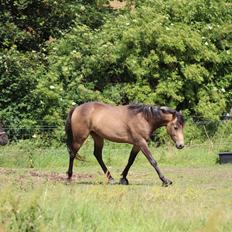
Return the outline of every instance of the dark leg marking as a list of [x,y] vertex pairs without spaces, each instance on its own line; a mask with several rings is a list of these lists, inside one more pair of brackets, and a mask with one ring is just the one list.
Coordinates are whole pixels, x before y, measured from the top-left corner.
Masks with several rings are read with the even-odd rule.
[[128,185],[129,183],[128,179],[126,178],[130,168],[134,162],[137,155],[140,150],[140,148],[139,147],[134,145],[130,153],[130,154],[127,165],[126,166],[121,175],[123,177],[120,180],[120,184],[124,185]]
[[152,166],[153,166],[157,173],[160,179],[163,183],[163,187],[164,185],[165,187],[172,184],[172,181],[171,181],[166,178],[165,178],[160,169],[158,166],[157,162],[156,161],[153,157],[150,151],[146,142],[147,141],[142,141],[140,144],[141,151],[142,151]]
[[102,153],[104,142],[103,138],[94,133],[91,133],[92,136],[94,140],[94,155],[96,158],[98,162],[106,176],[108,180],[108,183],[113,184],[115,184],[116,183],[114,179],[111,175],[111,174],[107,168],[102,158]]

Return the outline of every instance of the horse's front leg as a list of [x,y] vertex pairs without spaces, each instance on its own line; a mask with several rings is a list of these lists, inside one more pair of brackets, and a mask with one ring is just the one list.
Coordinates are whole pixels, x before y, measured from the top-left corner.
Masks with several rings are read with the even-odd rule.
[[124,185],[128,185],[129,183],[129,182],[126,177],[127,177],[128,172],[130,168],[134,162],[135,159],[137,155],[140,150],[140,147],[134,145],[130,153],[129,159],[127,164],[121,175],[123,177],[120,180],[120,184]]
[[160,169],[158,166],[157,162],[156,161],[153,157],[149,149],[146,141],[145,140],[140,143],[140,148],[141,150],[144,154],[150,163],[155,169],[160,179],[163,183],[163,187],[164,185],[165,187],[172,184],[172,181],[166,178],[165,178]]

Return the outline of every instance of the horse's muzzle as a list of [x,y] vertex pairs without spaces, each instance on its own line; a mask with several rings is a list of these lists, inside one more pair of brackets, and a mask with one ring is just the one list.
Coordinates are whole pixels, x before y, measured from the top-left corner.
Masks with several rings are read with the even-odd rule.
[[176,148],[179,149],[183,149],[184,148],[184,144],[180,144],[176,143]]

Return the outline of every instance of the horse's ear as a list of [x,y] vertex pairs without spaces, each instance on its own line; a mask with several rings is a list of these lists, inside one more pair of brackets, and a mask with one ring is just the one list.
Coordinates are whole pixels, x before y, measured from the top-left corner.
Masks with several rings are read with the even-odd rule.
[[177,113],[177,111],[173,111],[172,116],[173,114],[173,119],[177,118],[178,111]]
[[180,111],[182,110],[178,111],[182,116],[182,111]]
[[164,106],[161,106],[160,109],[162,112],[163,113],[168,113],[168,108]]
[[177,116],[177,111],[164,106],[162,106],[161,105],[160,110],[163,112],[161,113],[172,114],[174,120]]

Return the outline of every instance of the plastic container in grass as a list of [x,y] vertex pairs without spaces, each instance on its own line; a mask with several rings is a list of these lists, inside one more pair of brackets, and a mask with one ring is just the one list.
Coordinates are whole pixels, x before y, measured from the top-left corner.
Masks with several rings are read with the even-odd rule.
[[220,152],[219,155],[219,163],[222,164],[228,163],[232,163],[232,152]]

